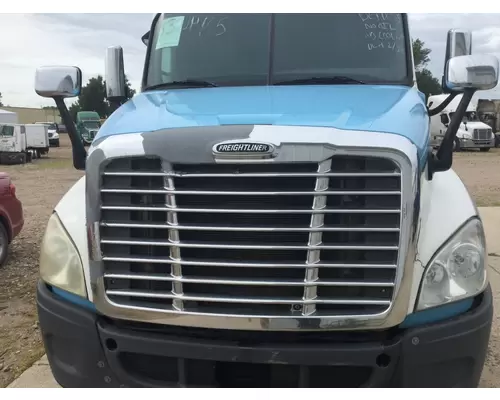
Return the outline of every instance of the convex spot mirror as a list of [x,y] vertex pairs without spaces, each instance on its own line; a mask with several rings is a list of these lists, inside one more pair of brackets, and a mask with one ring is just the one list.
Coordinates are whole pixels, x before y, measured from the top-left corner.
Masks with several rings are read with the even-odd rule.
[[35,76],[35,90],[37,94],[43,97],[52,98],[59,97],[66,98],[75,97],[80,94],[82,85],[82,72],[78,67],[70,66],[45,66],[37,68]]

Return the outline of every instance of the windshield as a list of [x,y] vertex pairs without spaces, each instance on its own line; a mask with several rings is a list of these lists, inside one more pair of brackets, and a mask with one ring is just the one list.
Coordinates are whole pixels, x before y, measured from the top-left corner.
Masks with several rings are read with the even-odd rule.
[[8,125],[0,125],[0,135],[3,136],[13,136],[14,134],[14,126]]
[[472,122],[476,121],[480,121],[480,120],[476,112],[472,111],[474,112],[466,112],[465,117],[466,115],[467,121]]
[[162,14],[159,18],[152,36],[151,48],[147,65],[145,88],[176,81],[197,80],[207,81],[218,86],[253,85],[266,85],[291,80],[339,76],[347,77],[375,84],[411,84],[412,78],[408,67],[406,47],[406,22],[401,14],[179,14]]
[[56,128],[57,128],[55,124],[45,124],[49,127],[47,128],[51,130],[56,130]]
[[88,129],[99,129],[99,123],[96,121],[83,121],[83,125]]

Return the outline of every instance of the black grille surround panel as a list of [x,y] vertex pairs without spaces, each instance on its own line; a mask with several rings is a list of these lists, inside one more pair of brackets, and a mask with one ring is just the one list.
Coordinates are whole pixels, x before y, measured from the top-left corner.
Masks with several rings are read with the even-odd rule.
[[105,166],[101,178],[101,206],[100,239],[106,295],[114,304],[166,311],[236,316],[277,317],[374,315],[388,311],[394,298],[401,232],[401,170],[393,160],[386,158],[338,155],[319,163],[199,164],[169,164],[158,158],[137,157],[112,160]]

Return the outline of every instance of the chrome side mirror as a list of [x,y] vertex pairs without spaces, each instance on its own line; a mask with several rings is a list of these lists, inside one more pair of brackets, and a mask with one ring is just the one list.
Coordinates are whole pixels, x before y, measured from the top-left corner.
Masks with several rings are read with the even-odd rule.
[[447,88],[453,91],[462,91],[466,89],[483,90],[488,90],[497,86],[498,80],[499,61],[496,56],[484,54],[476,55],[465,55],[451,58],[448,62],[445,80],[445,84]]
[[106,95],[108,99],[120,99],[125,97],[125,76],[124,71],[123,50],[121,46],[112,46],[106,49],[105,73],[106,89]]
[[62,98],[75,97],[79,95],[82,87],[82,72],[78,67],[70,66],[45,66],[37,69],[35,76],[35,90],[37,94],[43,97],[54,98]]
[[445,64],[452,58],[460,56],[471,55],[472,53],[472,32],[458,29],[453,29],[448,32],[446,49],[445,60]]
[[498,77],[499,61],[495,56],[483,54],[472,55],[472,36],[471,32],[458,29],[452,29],[448,33],[446,49],[445,66],[445,70],[443,82],[443,90],[449,92],[461,92],[468,89],[475,90],[486,90],[494,88],[498,82]]
[[85,170],[86,158],[87,154],[80,137],[77,133],[73,120],[65,103],[64,99],[70,97],[75,97],[80,94],[82,87],[82,72],[78,67],[66,66],[46,66],[37,69],[35,75],[35,91],[39,96],[53,98],[63,122],[66,126],[67,130],[72,146],[73,166],[79,170]]

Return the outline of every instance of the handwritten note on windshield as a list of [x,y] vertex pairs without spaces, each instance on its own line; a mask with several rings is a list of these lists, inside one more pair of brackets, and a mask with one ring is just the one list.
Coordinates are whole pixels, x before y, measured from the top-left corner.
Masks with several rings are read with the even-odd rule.
[[385,49],[397,52],[403,52],[404,46],[404,37],[402,33],[402,25],[401,16],[398,14],[366,14],[358,14],[365,28],[365,37],[367,41],[367,46],[369,51],[378,49],[380,50]]
[[156,45],[156,49],[171,47],[175,47],[179,45],[180,38],[184,21],[185,16],[178,16],[176,17],[169,17],[164,20],[158,36],[158,39]]
[[204,35],[211,35],[217,37],[222,35],[226,33],[227,29],[225,23],[228,17],[217,18],[213,16],[196,15],[186,18],[185,23],[182,30],[190,33],[191,34],[197,34],[200,38]]

